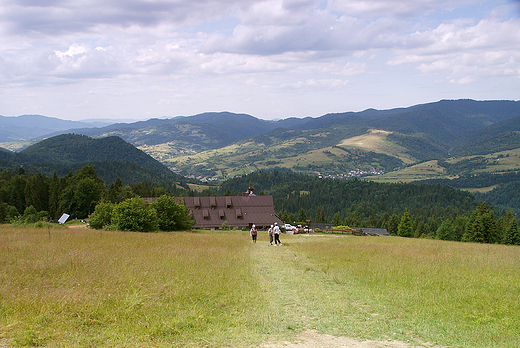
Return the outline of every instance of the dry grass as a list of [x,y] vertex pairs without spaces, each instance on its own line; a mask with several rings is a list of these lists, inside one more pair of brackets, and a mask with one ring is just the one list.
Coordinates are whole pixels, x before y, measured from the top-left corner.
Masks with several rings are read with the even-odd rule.
[[388,173],[383,175],[373,176],[369,176],[366,178],[374,181],[386,183],[405,182],[410,182],[427,179],[446,178],[445,169],[438,165],[438,160],[433,160],[431,161],[423,162],[415,165],[404,168],[404,169]]
[[381,153],[399,158],[406,164],[414,163],[416,160],[406,153],[406,149],[400,146],[385,140],[390,132],[382,130],[371,129],[366,134],[346,139],[345,139],[337,146],[346,147],[351,147],[359,149]]
[[248,275],[248,245],[242,240],[214,234],[181,233],[171,234],[148,234],[67,230],[52,230],[49,238],[47,229],[26,229],[2,227],[0,237],[0,337],[12,339],[19,345],[86,346],[180,346],[225,345],[227,341],[241,343],[243,326],[249,326],[256,308],[250,305],[253,294],[247,289],[255,287],[255,279]]
[[141,233],[103,232],[80,229],[41,229],[0,226],[0,345],[65,347],[78,346],[115,347],[247,347],[287,340],[309,330],[335,335],[374,340],[396,340],[418,344],[428,342],[451,347],[520,347],[518,332],[520,325],[520,248],[500,245],[485,245],[387,237],[282,235],[283,247],[268,246],[266,233],[260,233],[258,244],[251,244],[247,232]]

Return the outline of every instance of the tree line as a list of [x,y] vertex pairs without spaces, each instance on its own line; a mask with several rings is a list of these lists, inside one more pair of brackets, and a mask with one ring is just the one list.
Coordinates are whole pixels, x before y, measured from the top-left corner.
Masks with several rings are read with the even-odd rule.
[[[36,174],[27,172],[22,168],[12,171],[4,171],[0,173],[0,223],[7,223],[16,221],[32,223],[38,221],[57,221],[63,213],[69,214],[71,218],[86,219],[96,210],[98,205],[103,204],[103,208],[110,204],[113,209],[118,205],[138,197],[180,196],[185,194],[185,190],[174,185],[162,185],[152,184],[146,181],[126,185],[118,178],[107,187],[103,181],[97,174],[95,167],[87,165],[73,173],[60,177],[55,173],[51,176],[47,176],[41,173]],[[151,227],[158,228],[166,226],[158,221]],[[158,220],[161,215],[160,210],[156,212]],[[185,211],[182,207],[178,209]]]
[[[287,223],[328,222],[340,226],[386,228],[391,234],[406,237],[422,237],[448,240],[493,243],[520,244],[517,219],[510,211],[498,217],[491,207],[470,193],[444,185],[414,184],[384,184],[361,180],[348,180],[321,179],[311,176],[286,172],[256,172],[247,176],[231,179],[202,193],[185,190],[174,185],[160,185],[143,182],[125,186],[119,178],[107,187],[92,165],[84,167],[61,178],[56,173],[49,177],[42,174],[27,173],[22,169],[0,172],[0,224],[13,221],[32,222],[43,220],[57,221],[64,211],[74,218],[83,219],[90,217],[91,226],[95,228],[107,228],[136,231],[175,230],[189,229],[194,225],[191,215],[180,199],[175,201],[174,196],[211,195],[240,195],[247,187],[252,188],[259,194],[272,195],[277,215]],[[140,197],[159,197],[151,204],[144,202]]]
[[218,190],[219,194],[226,191],[235,194],[249,185],[257,192],[272,195],[277,214],[284,222],[306,224],[307,220],[332,223],[336,226],[365,227],[385,228],[392,234],[406,237],[427,238],[435,238],[447,240],[493,243],[520,244],[517,230],[518,222],[513,213],[499,210],[497,215],[490,206],[471,193],[440,184],[385,184],[361,180],[320,179],[312,176],[285,172],[271,171],[273,172],[256,172],[243,177],[227,180]]

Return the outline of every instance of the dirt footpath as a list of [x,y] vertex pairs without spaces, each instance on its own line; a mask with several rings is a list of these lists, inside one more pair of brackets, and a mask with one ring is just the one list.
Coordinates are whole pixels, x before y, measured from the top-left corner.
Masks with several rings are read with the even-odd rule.
[[262,348],[401,348],[420,347],[427,348],[442,348],[439,346],[434,346],[426,344],[420,346],[414,345],[413,346],[408,343],[399,341],[360,341],[352,338],[344,337],[340,337],[324,334],[320,334],[313,330],[306,330],[295,336],[294,342],[282,342],[270,344],[264,344],[259,347]]
[[[319,319],[310,317],[308,309],[304,306],[308,301],[312,301],[312,294],[322,294],[319,296],[337,296],[344,291],[341,287],[335,287],[335,282],[320,281],[321,272],[307,272],[314,266],[303,255],[295,253],[290,246],[290,239],[281,241],[285,244],[281,247],[270,247],[266,241],[261,240],[252,250],[252,262],[256,267],[255,274],[258,278],[259,285],[266,294],[284,294],[280,296],[271,296],[269,302],[269,312],[275,317],[284,319],[284,325],[295,323],[304,330],[292,336],[286,336],[281,342],[275,336],[256,347],[263,348],[409,348],[413,347],[420,348],[442,348],[422,341],[418,337],[413,337],[413,342],[392,340],[393,339],[365,340],[358,338],[336,336],[320,333],[313,328],[313,321],[319,321]],[[290,290],[304,288],[306,292]]]

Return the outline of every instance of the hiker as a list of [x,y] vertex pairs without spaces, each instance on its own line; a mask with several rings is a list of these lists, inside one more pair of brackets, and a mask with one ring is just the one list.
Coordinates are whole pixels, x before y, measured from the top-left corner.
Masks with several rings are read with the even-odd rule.
[[253,224],[251,229],[250,232],[252,239],[253,242],[256,243],[257,237],[258,232],[255,225]]
[[273,237],[274,229],[273,231],[273,226],[272,224],[268,230],[269,237],[269,241],[270,245],[273,245],[273,241],[274,235]]
[[278,222],[275,222],[273,231],[274,235],[275,246],[278,246],[278,242],[281,247],[282,244],[279,239],[280,233],[280,229],[277,223]]

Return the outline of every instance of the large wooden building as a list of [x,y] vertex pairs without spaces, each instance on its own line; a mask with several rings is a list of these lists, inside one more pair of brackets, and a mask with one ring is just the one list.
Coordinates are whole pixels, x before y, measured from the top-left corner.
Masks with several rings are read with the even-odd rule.
[[250,228],[254,223],[258,229],[265,229],[269,226],[275,223],[281,224],[283,223],[276,215],[274,209],[272,196],[256,196],[248,193],[248,195],[238,196],[202,197],[184,197],[183,199],[185,204],[190,210],[195,221],[194,228],[211,229],[219,229],[225,221],[230,228],[242,229],[243,228]]

